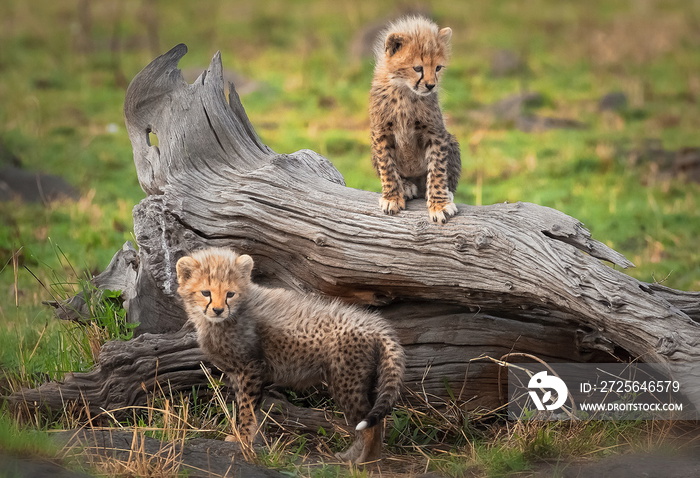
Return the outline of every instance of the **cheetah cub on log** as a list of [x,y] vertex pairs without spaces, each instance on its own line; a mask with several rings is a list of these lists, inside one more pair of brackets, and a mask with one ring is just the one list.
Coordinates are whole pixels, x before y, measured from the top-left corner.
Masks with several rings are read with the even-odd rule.
[[432,221],[443,224],[458,211],[453,199],[461,171],[460,149],[456,138],[446,130],[437,95],[438,84],[449,57],[452,29],[446,28],[438,29],[437,25],[424,17],[409,16],[392,23],[380,36],[375,47],[376,63],[370,95],[370,118],[372,161],[382,183],[381,210],[392,216],[405,208],[405,201],[425,194],[429,215]]
[[348,450],[337,455],[343,461],[362,463],[379,458],[382,444],[382,418],[390,412],[400,393],[405,367],[404,352],[389,325],[377,314],[335,301],[308,297],[289,290],[262,287],[251,282],[252,258],[247,255],[239,255],[228,249],[210,248],[182,258],[177,261],[178,293],[182,298],[189,318],[196,328],[199,346],[208,356],[212,363],[225,373],[235,391],[240,436],[244,443],[251,445],[258,428],[255,413],[266,385],[286,386],[299,390],[325,382],[337,404],[344,410],[347,419],[355,428],[355,440]]

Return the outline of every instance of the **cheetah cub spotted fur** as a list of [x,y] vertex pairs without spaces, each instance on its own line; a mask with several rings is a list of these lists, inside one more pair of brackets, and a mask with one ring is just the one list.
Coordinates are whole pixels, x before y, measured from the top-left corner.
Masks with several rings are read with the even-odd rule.
[[355,428],[356,439],[347,451],[338,454],[338,458],[355,463],[362,463],[380,458],[382,438],[382,418],[390,412],[399,395],[405,367],[404,353],[391,328],[378,314],[334,301],[304,296],[292,291],[262,287],[251,282],[253,259],[247,255],[239,255],[228,249],[211,248],[194,253],[177,261],[178,293],[182,298],[190,321],[194,323],[200,347],[214,364],[226,374],[235,393],[238,413],[238,424],[241,440],[251,446],[258,427],[255,412],[261,400],[264,386],[271,384],[299,389],[326,383],[333,398],[344,411],[347,419]]
[[370,118],[372,161],[381,181],[382,189],[380,207],[386,214],[393,215],[405,208],[406,200],[425,194],[429,215],[432,221],[443,224],[459,211],[453,201],[461,170],[460,150],[457,140],[446,129],[437,94],[440,79],[449,58],[452,29],[446,28],[438,29],[437,25],[424,17],[410,16],[392,23],[380,36],[375,48],[376,63],[370,95]]

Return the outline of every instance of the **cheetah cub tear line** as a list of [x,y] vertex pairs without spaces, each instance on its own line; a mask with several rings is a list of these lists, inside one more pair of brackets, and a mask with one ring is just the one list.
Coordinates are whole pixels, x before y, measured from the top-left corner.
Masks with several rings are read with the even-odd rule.
[[261,400],[264,386],[272,384],[302,389],[325,382],[337,404],[343,409],[349,422],[356,426],[355,441],[348,450],[337,455],[341,460],[361,463],[380,458],[382,438],[381,419],[390,412],[400,393],[405,367],[404,352],[389,325],[377,314],[335,301],[307,297],[292,291],[262,287],[251,282],[252,258],[226,249],[213,248],[199,251],[177,261],[178,293],[182,297],[189,319],[195,326],[200,347],[208,356],[212,363],[222,370],[230,381],[236,396],[239,432],[243,442],[251,445],[258,428],[255,411]]
[[423,17],[410,16],[393,23],[381,34],[375,47],[376,64],[370,95],[370,118],[372,162],[381,180],[382,188],[380,207],[386,214],[393,215],[405,208],[406,200],[425,194],[429,215],[432,221],[443,224],[459,211],[453,201],[461,170],[460,150],[457,140],[446,129],[437,94],[439,81],[449,59],[452,30],[448,28],[439,29],[435,23]]

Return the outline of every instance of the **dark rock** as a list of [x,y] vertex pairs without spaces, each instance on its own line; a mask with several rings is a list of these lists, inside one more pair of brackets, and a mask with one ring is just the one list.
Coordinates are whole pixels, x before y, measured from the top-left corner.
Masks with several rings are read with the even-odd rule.
[[627,97],[624,93],[620,92],[610,92],[601,98],[598,103],[598,109],[601,111],[619,111],[624,109],[628,106],[628,101]]
[[520,55],[511,50],[501,49],[494,52],[491,58],[491,75],[497,77],[504,77],[518,74],[526,71],[527,67],[526,63]]
[[545,117],[536,115],[521,115],[516,121],[516,126],[520,131],[532,133],[547,131],[553,129],[577,129],[586,128],[585,124],[575,120],[564,118]]
[[685,147],[675,151],[665,149],[661,141],[654,139],[648,139],[641,146],[626,152],[630,165],[645,169],[645,183],[650,184],[659,180],[676,179],[688,182],[700,183],[700,147]]
[[641,165],[647,163],[653,163],[658,165],[660,169],[665,170],[670,169],[675,155],[674,152],[666,150],[660,140],[656,139],[645,139],[641,146],[631,149],[628,153],[629,162],[633,165]]
[[509,126],[513,126],[524,132],[538,132],[561,128],[569,128],[573,129],[584,128],[585,124],[573,119],[545,117],[528,112],[529,109],[539,106],[543,103],[544,99],[540,93],[534,92],[525,92],[508,96],[492,104],[469,113],[470,118],[480,123],[484,126],[490,126],[494,124],[505,123]]
[[491,105],[489,109],[498,120],[515,121],[521,116],[527,107],[532,107],[541,105],[543,101],[543,97],[540,93],[534,92],[528,92],[509,96]]
[[349,48],[350,57],[356,62],[366,59],[372,58],[374,54],[374,46],[380,34],[386,26],[388,22],[384,21],[379,21],[370,24],[363,28],[354,35]]
[[14,199],[18,199],[28,202],[49,202],[60,199],[79,199],[79,192],[62,178],[54,175],[35,172],[27,171],[15,166],[10,165],[0,168],[0,201],[6,201]]
[[696,183],[700,183],[700,148],[686,147],[678,150],[675,154],[673,165],[673,174],[677,177],[683,178],[687,181],[691,181]]
[[74,471],[69,470],[55,462],[44,458],[36,457],[25,457],[13,456],[0,451],[0,477],[25,478],[90,478],[90,475]]
[[636,453],[616,455],[603,458],[596,462],[578,463],[574,462],[564,463],[560,462],[553,465],[539,467],[531,476],[538,477],[560,476],[566,478],[588,478],[611,477],[625,478],[652,477],[677,478],[687,478],[700,476],[700,457],[687,453],[671,453],[653,452],[651,453]]
[[510,95],[492,104],[475,111],[470,112],[470,117],[482,123],[511,122],[515,122],[524,112],[526,108],[541,105],[543,101],[543,97],[540,93],[534,92],[526,92]]
[[19,158],[0,141],[0,168],[1,168],[7,165],[18,167],[22,166]]
[[173,475],[184,472],[189,477],[215,477],[278,478],[286,476],[276,471],[271,470],[246,462],[238,444],[226,441],[200,438],[183,441],[163,441],[127,431],[105,429],[95,430],[84,429],[76,431],[64,431],[56,434],[56,440],[63,446],[74,451],[74,456],[84,462],[97,462],[101,459],[108,459],[128,461],[136,456],[152,457],[151,460],[161,458],[163,463],[172,468]]

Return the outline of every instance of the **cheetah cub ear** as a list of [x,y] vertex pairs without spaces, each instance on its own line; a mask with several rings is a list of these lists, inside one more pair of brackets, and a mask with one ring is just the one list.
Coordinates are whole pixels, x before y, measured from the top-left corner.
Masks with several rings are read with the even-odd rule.
[[252,269],[254,264],[252,257],[248,255],[239,255],[235,260],[235,266],[237,269],[239,280],[245,283],[249,283],[251,278]]
[[397,53],[401,48],[405,41],[404,37],[398,33],[392,33],[387,36],[385,43],[385,51],[389,57],[390,57]]
[[195,271],[199,269],[201,265],[200,262],[192,257],[186,256],[181,258],[180,258],[176,264],[176,270],[178,282],[179,284],[183,284],[189,281],[192,277]]
[[450,40],[452,35],[452,31],[450,27],[446,27],[444,28],[443,28],[439,31],[438,36],[440,39],[444,44],[448,44]]

